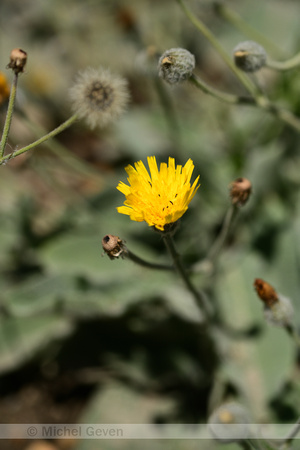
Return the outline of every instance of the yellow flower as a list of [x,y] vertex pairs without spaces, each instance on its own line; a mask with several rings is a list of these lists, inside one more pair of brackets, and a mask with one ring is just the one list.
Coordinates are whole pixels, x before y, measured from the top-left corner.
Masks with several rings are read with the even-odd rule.
[[192,160],[190,158],[183,167],[180,165],[175,166],[175,159],[170,157],[168,164],[162,162],[158,171],[158,169],[155,156],[147,157],[150,173],[149,174],[142,161],[136,162],[135,167],[128,165],[125,169],[128,175],[129,186],[122,182],[116,188],[125,195],[126,199],[123,206],[117,208],[118,212],[124,214],[129,215],[131,220],[140,222],[144,221],[159,230],[164,231],[165,225],[174,223],[185,213],[191,200],[199,187],[198,183],[199,175],[191,186],[190,181],[194,167]]
[[6,78],[3,72],[0,72],[0,105],[9,97],[10,91],[10,87]]

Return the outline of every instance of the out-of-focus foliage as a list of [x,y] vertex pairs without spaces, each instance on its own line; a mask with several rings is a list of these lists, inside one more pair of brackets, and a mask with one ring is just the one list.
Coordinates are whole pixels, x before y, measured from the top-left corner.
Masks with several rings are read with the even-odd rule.
[[[18,392],[26,385],[45,383],[58,386],[53,397],[56,404],[70,398],[78,399],[80,407],[72,422],[111,423],[168,422],[205,423],[213,403],[234,398],[248,408],[256,421],[296,421],[299,414],[300,394],[294,345],[284,331],[264,324],[261,304],[254,293],[253,280],[257,277],[267,279],[279,292],[293,299],[296,324],[300,323],[300,215],[299,200],[300,172],[299,135],[267,113],[250,106],[228,106],[202,93],[187,82],[175,88],[168,86],[156,78],[156,56],[169,48],[183,46],[196,56],[196,72],[213,86],[228,92],[243,93],[243,89],[217,54],[186,18],[174,0],[84,1],[1,0],[0,9],[0,70],[4,71],[12,48],[21,47],[28,52],[28,66],[20,79],[8,150],[22,147],[42,134],[37,126],[49,131],[70,115],[68,90],[77,71],[88,66],[106,66],[128,78],[132,99],[128,112],[115,124],[104,130],[89,131],[81,121],[51,142],[8,163],[0,168],[0,272],[0,371],[3,398]],[[151,155],[162,161],[173,155],[181,165],[191,157],[202,184],[183,219],[175,240],[186,266],[204,258],[218,233],[229,205],[228,184],[237,177],[247,177],[253,184],[253,195],[239,215],[213,275],[193,275],[195,285],[205,291],[209,302],[218,309],[229,330],[214,325],[214,336],[219,356],[212,352],[213,344],[199,333],[200,313],[174,273],[151,271],[124,260],[111,261],[102,255],[101,238],[108,233],[120,236],[132,251],[151,261],[168,264],[169,260],[159,236],[144,223],[133,222],[115,210],[124,200],[116,188],[119,180],[126,181],[125,165]],[[261,2],[234,1],[227,3],[270,40],[278,50],[272,57],[290,57],[300,49],[298,2],[273,0]],[[299,69],[280,75],[264,68],[258,75],[258,81],[271,99],[300,116]],[[229,54],[244,35],[215,14],[211,2],[188,1],[214,33]],[[6,408],[7,419],[26,423],[28,410],[23,410],[16,419]],[[50,409],[35,420],[53,424],[56,419]],[[195,442],[166,443],[165,447],[193,449]],[[77,450],[91,450],[96,443],[91,440],[74,445]],[[221,380],[220,398],[215,399],[215,384]],[[119,443],[120,448],[139,448],[125,441]],[[219,447],[211,442],[201,444],[201,448]],[[114,448],[115,443],[107,441],[101,448]],[[0,112],[2,125],[6,108],[3,104]],[[251,329],[256,331],[243,338],[243,331]],[[58,420],[67,421],[69,416],[63,414]]]

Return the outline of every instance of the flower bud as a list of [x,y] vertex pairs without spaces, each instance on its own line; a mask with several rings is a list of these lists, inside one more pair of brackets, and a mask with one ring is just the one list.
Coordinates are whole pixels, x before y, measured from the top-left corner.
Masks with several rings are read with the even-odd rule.
[[103,249],[107,255],[108,255],[111,260],[119,258],[121,255],[121,258],[125,248],[123,241],[118,237],[110,234],[103,237],[102,241],[102,245]]
[[246,41],[241,43],[240,43],[234,48],[233,53],[234,61],[237,67],[242,70],[246,72],[255,72],[262,68],[266,63],[267,59],[267,55],[263,47],[253,41]]
[[262,279],[255,279],[254,286],[259,297],[263,301],[264,305],[264,316],[267,322],[268,322],[272,325],[284,327],[291,325],[293,321],[294,311],[293,306],[289,298],[283,296],[277,293],[273,287]]
[[227,443],[237,442],[241,440],[249,438],[250,434],[250,429],[249,425],[251,422],[248,412],[242,405],[234,402],[230,402],[223,405],[213,412],[208,421],[210,431],[213,437],[220,442]]
[[264,303],[267,307],[271,307],[276,303],[278,302],[278,295],[273,287],[268,283],[261,279],[255,279],[254,284],[255,289],[259,297]]
[[11,68],[15,73],[16,74],[22,73],[26,64],[27,60],[27,53],[21,49],[17,48],[11,51],[9,65],[8,63],[7,68]]
[[158,66],[159,72],[159,76],[169,83],[172,84],[176,84],[190,78],[195,67],[195,57],[188,50],[180,48],[172,48],[163,53],[159,60],[159,64]]
[[248,179],[244,178],[238,178],[230,184],[230,194],[231,200],[233,205],[242,206],[248,201],[250,195],[252,190],[252,186],[250,181]]

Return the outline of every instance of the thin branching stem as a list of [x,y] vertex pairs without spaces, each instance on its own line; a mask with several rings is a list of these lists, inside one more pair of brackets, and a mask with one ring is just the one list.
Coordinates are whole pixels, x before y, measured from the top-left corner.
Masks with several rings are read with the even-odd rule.
[[[250,78],[237,68],[232,60],[225,51],[217,39],[200,19],[195,16],[185,4],[184,0],[177,0],[183,11],[187,17],[195,26],[208,40],[223,59],[226,64],[240,81],[248,92],[253,98],[255,104],[260,108],[271,113],[273,116],[287,124],[298,132],[300,132],[300,120],[289,111],[281,108],[271,102],[250,79]],[[233,98],[228,97],[229,102],[232,103]],[[222,100],[225,100],[224,95]],[[216,91],[214,95],[216,98]]]
[[291,444],[298,434],[299,434],[300,430],[300,416],[297,421],[292,428],[281,444],[279,448],[281,450],[285,450],[289,449]]
[[226,241],[231,230],[232,225],[236,217],[239,210],[237,206],[232,204],[229,208],[224,219],[221,230],[215,241],[212,246],[206,258],[213,263],[218,257]]
[[13,82],[11,87],[9,100],[7,112],[4,127],[2,136],[0,144],[0,157],[2,158],[4,154],[7,141],[10,129],[13,114],[14,108],[17,89],[18,79],[18,74],[17,71],[14,75]]
[[[93,166],[82,159],[72,152],[54,137],[49,140],[44,142],[43,144],[62,161],[68,166],[78,173],[98,180],[103,179],[103,174],[99,172],[99,169],[95,169]],[[42,126],[36,124],[26,117],[24,113],[19,111],[22,115],[22,119],[29,129],[34,133],[36,137],[48,133]]]
[[207,255],[204,260],[200,261],[193,266],[193,272],[212,272],[214,265],[220,254],[227,239],[237,215],[239,208],[235,205],[232,204],[229,208],[225,216],[220,232],[213,243]]
[[223,48],[217,39],[200,19],[195,16],[192,12],[185,4],[184,0],[177,0],[183,11],[187,17],[195,26],[206,38],[219,54],[227,65],[232,71],[235,75],[240,81],[248,92],[253,96],[258,104],[260,103],[264,104],[265,100],[260,94],[256,87],[246,75],[241,71],[237,68],[232,60]]
[[261,33],[246,22],[236,11],[232,9],[226,4],[222,1],[215,1],[214,4],[215,10],[221,17],[234,26],[246,36],[247,36],[252,40],[262,45],[266,50],[271,52],[279,57],[284,55],[283,50],[279,49],[272,41],[267,38]]
[[294,69],[300,66],[300,52],[293,57],[285,61],[277,61],[267,60],[266,66],[273,69],[280,71],[287,71],[293,69]]
[[124,251],[123,256],[127,259],[128,259],[137,264],[143,267],[146,267],[150,269],[159,270],[174,271],[174,267],[169,265],[160,264],[154,263],[147,261],[136,255],[127,248]]
[[155,87],[161,103],[166,119],[167,124],[170,132],[170,139],[172,142],[174,148],[176,149],[180,148],[181,136],[179,124],[173,104],[168,92],[166,89],[164,84],[161,79],[155,76],[154,81]]
[[1,165],[10,160],[34,148],[63,131],[73,124],[77,119],[77,114],[74,114],[68,119],[56,128],[50,132],[39,139],[28,145],[16,151],[12,152],[9,154],[1,157],[0,160],[0,165]]
[[212,87],[205,82],[193,73],[189,79],[189,81],[205,93],[210,95],[219,100],[231,104],[250,104],[255,105],[256,103],[253,97],[237,96],[233,94],[226,93]]
[[162,236],[165,244],[173,261],[174,266],[179,276],[180,276],[188,290],[193,296],[200,310],[203,315],[205,321],[207,321],[208,313],[206,304],[206,300],[204,296],[201,292],[197,290],[191,281],[188,274],[183,265],[180,257],[175,247],[173,239],[170,234],[164,234]]
[[294,325],[290,324],[292,325],[286,325],[286,327],[285,328],[289,335],[291,336],[300,351],[300,337]]

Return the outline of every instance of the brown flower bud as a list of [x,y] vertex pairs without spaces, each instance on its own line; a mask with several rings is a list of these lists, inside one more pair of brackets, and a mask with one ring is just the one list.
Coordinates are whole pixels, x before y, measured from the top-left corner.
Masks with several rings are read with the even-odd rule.
[[248,200],[252,190],[252,186],[250,181],[248,179],[244,178],[238,178],[230,184],[230,195],[232,202],[233,205],[239,206],[243,206]]
[[259,297],[263,301],[264,305],[264,316],[266,321],[272,325],[283,327],[290,327],[293,323],[294,313],[294,309],[292,303],[290,299],[282,295],[277,293],[271,285],[261,279],[256,279],[254,282],[254,286]]
[[16,74],[23,72],[27,61],[27,53],[23,50],[18,48],[11,50],[9,65],[8,63],[7,68],[11,68],[15,73]]
[[280,300],[278,300],[278,295],[273,287],[268,283],[261,279],[255,279],[254,284],[255,289],[260,299],[264,302],[266,306],[271,307],[276,303]]
[[110,234],[103,237],[102,241],[102,245],[103,249],[107,255],[108,255],[111,260],[121,257],[124,251],[125,247],[123,242],[118,236],[110,235]]

